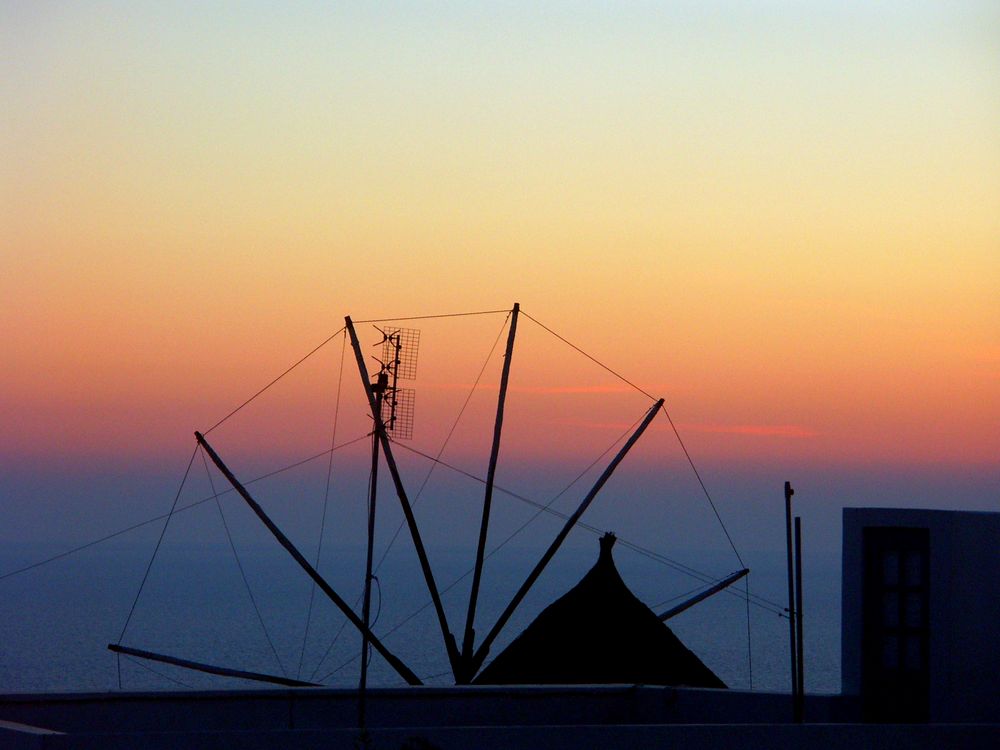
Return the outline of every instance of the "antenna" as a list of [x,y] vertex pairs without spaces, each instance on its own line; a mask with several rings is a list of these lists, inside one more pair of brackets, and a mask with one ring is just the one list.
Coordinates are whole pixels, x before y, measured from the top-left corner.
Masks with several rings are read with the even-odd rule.
[[382,383],[381,376],[385,376],[384,389],[381,405],[380,415],[388,435],[397,439],[412,439],[413,429],[415,393],[414,389],[398,387],[398,380],[411,380],[416,378],[420,331],[416,329],[393,327],[379,330],[384,339],[376,346],[381,346],[381,358],[377,358],[381,366],[378,383]]
[[[389,445],[388,437],[412,439],[414,394],[413,389],[402,389],[397,385],[400,379],[415,379],[420,331],[396,327],[376,328],[382,334],[381,349],[381,359],[376,358],[380,365],[374,383],[369,382],[364,362],[349,316],[346,320],[358,361],[361,374],[369,396],[372,414],[375,423],[372,435],[372,459],[369,489],[366,568],[361,619],[365,628],[362,632],[361,670],[359,685],[359,728],[366,729],[366,710],[367,670],[369,655],[370,612],[374,538],[380,444],[384,446],[387,462],[397,484],[397,493],[400,487]],[[442,618],[443,630],[449,635],[446,625]],[[436,596],[436,589],[431,587],[432,596]],[[429,577],[429,567],[424,571]],[[418,543],[418,555],[422,549]]]

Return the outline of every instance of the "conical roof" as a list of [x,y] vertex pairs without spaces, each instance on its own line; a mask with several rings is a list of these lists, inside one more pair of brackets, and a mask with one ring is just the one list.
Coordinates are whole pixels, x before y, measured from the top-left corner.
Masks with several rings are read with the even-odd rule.
[[477,684],[646,684],[722,688],[727,686],[688,649],[666,625],[627,588],[615,566],[611,552],[615,539],[614,534],[604,534],[597,562],[576,586],[549,606],[502,652],[472,681]]

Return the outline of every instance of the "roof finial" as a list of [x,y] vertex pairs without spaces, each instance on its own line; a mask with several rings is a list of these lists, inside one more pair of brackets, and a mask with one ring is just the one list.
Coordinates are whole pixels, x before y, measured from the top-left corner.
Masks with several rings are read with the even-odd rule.
[[616,540],[616,535],[612,532],[606,532],[600,539],[600,553],[601,557],[612,554],[611,553],[612,548]]

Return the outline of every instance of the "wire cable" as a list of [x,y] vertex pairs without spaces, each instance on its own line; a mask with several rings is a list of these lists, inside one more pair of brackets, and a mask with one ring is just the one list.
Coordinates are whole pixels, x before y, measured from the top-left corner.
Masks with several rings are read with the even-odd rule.
[[287,673],[271,638],[253,593],[237,550],[224,514],[208,464],[204,449],[201,453],[205,469],[225,533],[249,598],[266,640],[273,654],[282,675],[287,677]]
[[687,460],[726,537],[741,566],[746,567],[739,552],[738,551],[729,532],[724,523],[711,496],[682,439],[678,430],[667,409],[664,402],[661,406],[662,411],[666,416],[670,425]]
[[[134,524],[91,541],[41,560],[4,573],[0,577],[0,581],[35,569],[64,558],[148,525],[169,517],[171,513],[165,513]],[[327,455],[331,450],[326,450],[249,480],[244,481],[243,485],[250,485],[298,467]],[[175,509],[173,513],[180,513],[191,509],[213,500],[212,495]],[[370,437],[372,433],[368,433],[339,445],[332,449],[336,451]],[[226,489],[218,493],[219,498],[236,490],[231,489]]]
[[168,514],[147,567],[117,642],[120,645],[133,615],[140,596],[146,582],[170,521],[187,480],[198,449],[197,445],[192,453]]
[[321,349],[328,343],[346,329],[343,327],[331,335],[262,388],[249,398],[221,419],[208,429],[202,433],[206,436],[245,407],[308,359]]
[[[137,659],[133,658],[128,655],[124,655],[127,660],[160,677],[181,686],[191,690],[195,689],[193,686],[180,680],[174,678],[148,665]],[[121,685],[119,681],[119,689]]]
[[561,341],[580,354],[641,394],[653,401],[657,400],[656,398],[633,382],[565,338],[533,317],[528,313],[521,309],[520,313],[553,336]]
[[[331,439],[331,450],[328,463],[324,494],[323,507],[314,568],[318,570],[320,564],[330,493],[333,465],[333,452],[332,448],[336,443],[337,428],[338,424],[347,336],[345,326],[341,354]],[[316,584],[314,580],[311,587],[305,627],[296,676],[297,680],[301,675],[315,601]]]
[[[731,547],[742,567],[746,567],[731,537],[703,480],[664,403],[661,407],[688,462],[724,533]],[[522,310],[522,314],[546,331],[603,369],[648,398],[653,399],[652,395],[607,365],[585,351]]]
[[357,324],[368,323],[378,323],[438,319],[487,315],[505,313],[510,313],[510,309],[494,310],[478,311],[417,316],[395,317],[359,320],[353,322]]

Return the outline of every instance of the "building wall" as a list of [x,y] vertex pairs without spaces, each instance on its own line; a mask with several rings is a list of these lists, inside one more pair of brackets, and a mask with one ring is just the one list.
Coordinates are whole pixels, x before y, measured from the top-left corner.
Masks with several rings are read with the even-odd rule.
[[929,677],[929,720],[933,722],[995,721],[1000,712],[1000,538],[1000,513],[870,508],[845,508],[843,514],[842,693],[859,696],[863,680],[862,663],[864,561],[863,540],[864,528],[881,527],[925,528],[929,533]]

